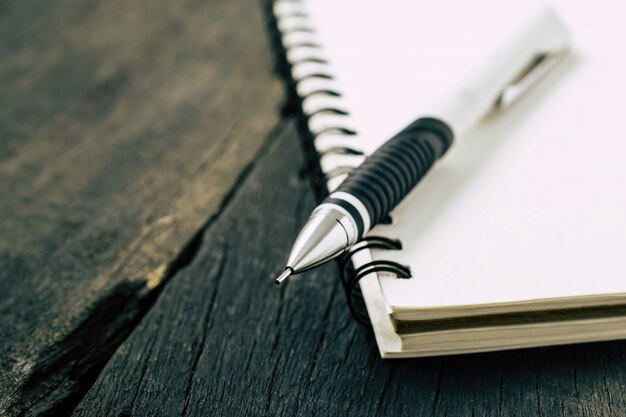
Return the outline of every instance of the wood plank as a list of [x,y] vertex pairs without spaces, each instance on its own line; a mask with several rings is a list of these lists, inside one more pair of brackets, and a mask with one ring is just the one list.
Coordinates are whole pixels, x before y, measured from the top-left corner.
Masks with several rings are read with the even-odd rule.
[[283,95],[281,83],[272,73],[272,58],[259,5],[242,0],[194,1],[59,0],[48,2],[22,2],[14,0],[0,3],[0,261],[0,416],[31,415],[60,412],[74,404],[171,274],[193,254],[193,237],[218,212],[264,145],[278,121],[278,107]]
[[383,361],[379,357],[373,336],[350,318],[334,265],[327,265],[277,289],[271,281],[281,269],[295,233],[314,205],[309,180],[300,175],[305,167],[294,128],[288,126],[260,160],[235,197],[205,234],[200,249],[192,262],[169,282],[155,304],[129,338],[123,343],[73,414],[77,416],[328,416],[626,416],[626,342],[601,343],[449,357]]

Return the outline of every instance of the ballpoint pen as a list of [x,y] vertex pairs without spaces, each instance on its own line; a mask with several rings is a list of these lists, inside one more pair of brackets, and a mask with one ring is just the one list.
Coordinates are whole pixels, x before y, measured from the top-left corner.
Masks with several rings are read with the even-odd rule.
[[285,270],[274,282],[279,285],[290,276],[308,270],[340,255],[362,238],[368,231],[386,217],[395,206],[409,193],[433,165],[435,161],[444,155],[452,143],[453,137],[461,135],[479,121],[493,108],[506,108],[554,66],[567,50],[569,38],[567,32],[554,12],[545,7],[541,12],[510,39],[488,60],[468,77],[458,90],[434,107],[431,113],[420,117],[382,145],[348,176],[344,182],[314,209],[309,219],[297,237],[287,262]]

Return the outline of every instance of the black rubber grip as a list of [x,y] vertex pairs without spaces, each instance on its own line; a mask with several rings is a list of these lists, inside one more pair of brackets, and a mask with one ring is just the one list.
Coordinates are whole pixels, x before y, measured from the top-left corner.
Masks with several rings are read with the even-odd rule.
[[356,197],[363,203],[369,214],[371,223],[370,228],[379,223],[415,186],[429,170],[437,159],[443,156],[453,142],[453,134],[449,126],[440,120],[429,118],[421,118],[411,124],[379,148],[348,176],[336,191],[346,192]]

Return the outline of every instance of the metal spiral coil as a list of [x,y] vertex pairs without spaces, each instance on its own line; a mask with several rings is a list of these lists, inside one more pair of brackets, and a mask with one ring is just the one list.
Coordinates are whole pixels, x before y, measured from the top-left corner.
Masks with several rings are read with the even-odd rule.
[[[296,0],[277,0],[272,3],[272,14],[276,36],[280,43],[284,66],[288,67],[287,74],[291,80],[290,89],[297,101],[301,122],[309,139],[314,143],[318,138],[332,136],[340,138],[341,143],[334,143],[326,149],[317,147],[316,152],[319,157],[335,153],[338,147],[344,149],[348,155],[363,155],[363,151],[355,147],[355,142],[350,137],[357,135],[357,131],[347,124],[349,113],[345,106],[341,91],[336,84],[331,65],[324,55],[323,48],[316,37],[315,30],[311,25],[305,2]],[[354,160],[356,165],[362,161]]]
[[354,269],[351,259],[357,252],[368,249],[391,250],[402,250],[402,245],[400,241],[380,236],[368,236],[354,246],[345,254],[340,259],[341,278],[343,285],[347,303],[350,311],[354,319],[361,324],[368,326],[371,325],[364,301],[362,293],[358,284],[361,279],[368,275],[378,272],[387,272],[395,274],[398,278],[405,279],[411,278],[411,273],[410,268],[393,261],[385,260],[373,260]]
[[[278,70],[289,82],[289,90],[295,102],[293,106],[297,109],[300,128],[308,139],[306,144],[316,159],[316,165],[324,181],[324,194],[328,193],[329,183],[337,185],[365,159],[365,153],[358,146],[358,131],[350,126],[348,122],[349,113],[340,89],[336,85],[331,63],[325,58],[322,45],[318,41],[314,29],[310,24],[304,0],[269,0],[267,14],[275,50],[280,51],[280,61],[277,66]],[[393,273],[399,278],[411,278],[411,273],[408,267],[389,260],[374,260],[354,269],[351,259],[359,251],[372,249],[387,250],[399,250],[403,247],[399,241],[379,236],[368,236],[354,246],[339,259],[342,281],[349,309],[356,321],[367,326],[370,323],[358,282],[364,277],[372,273],[381,272]],[[322,173],[320,162],[322,158],[337,155],[349,158]],[[327,146],[319,146],[321,142],[329,139]]]

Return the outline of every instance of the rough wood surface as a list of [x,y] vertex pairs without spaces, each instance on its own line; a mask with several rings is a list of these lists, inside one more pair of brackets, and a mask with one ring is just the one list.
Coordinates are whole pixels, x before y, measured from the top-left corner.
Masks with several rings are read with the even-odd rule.
[[89,393],[74,412],[77,416],[400,416],[626,416],[626,342],[592,344],[451,357],[381,361],[373,337],[350,318],[334,265],[328,265],[277,289],[271,281],[282,266],[296,230],[315,204],[308,180],[300,175],[304,165],[294,128],[287,124],[268,152],[264,154],[231,202],[206,232],[200,248],[192,262],[170,280],[154,306],[112,358]]
[[258,3],[243,0],[197,1],[60,0],[39,2],[0,1],[0,270],[0,416],[51,414],[64,411],[83,391],[167,278],[193,254],[193,236],[221,209],[222,204],[260,150],[278,121],[278,107],[283,95],[280,82],[272,73],[272,60]]

